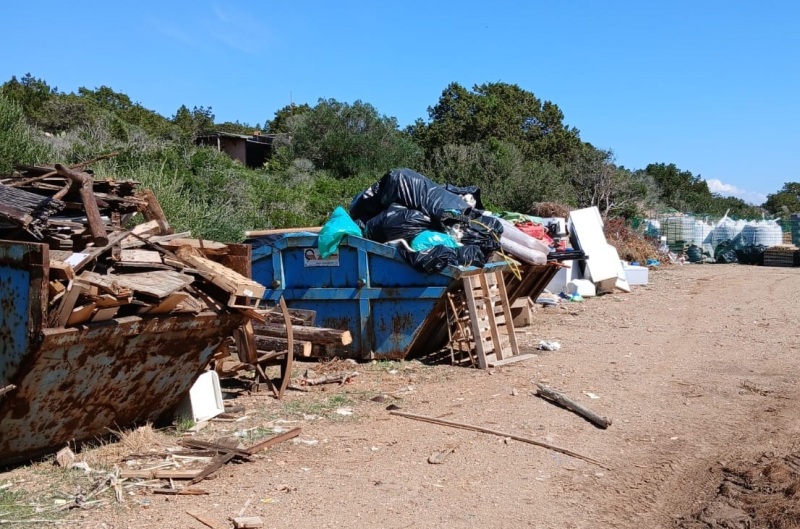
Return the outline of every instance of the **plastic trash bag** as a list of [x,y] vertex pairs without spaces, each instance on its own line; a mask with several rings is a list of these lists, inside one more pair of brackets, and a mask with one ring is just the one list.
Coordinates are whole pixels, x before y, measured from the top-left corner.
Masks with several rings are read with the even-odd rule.
[[365,222],[365,223],[383,211],[384,207],[381,201],[379,182],[376,182],[353,199],[349,207],[349,211],[351,218]]
[[411,248],[415,251],[422,251],[435,246],[442,245],[453,248],[458,248],[459,244],[449,235],[445,233],[428,230],[426,230],[417,235],[411,242]]
[[719,243],[716,247],[714,253],[715,262],[723,264],[733,264],[738,262],[737,256],[734,243],[730,240],[726,240]]
[[384,175],[378,184],[378,191],[380,195],[382,205],[386,207],[396,203],[411,209],[422,211],[434,221],[442,222],[446,218],[462,215],[472,208],[459,196],[447,190],[442,186],[435,183],[426,177],[407,168],[393,170]]
[[320,253],[320,257],[326,258],[337,252],[340,242],[345,235],[363,236],[359,227],[342,207],[337,207],[332,214],[330,219],[326,222],[319,233],[318,242],[318,248]]
[[402,239],[410,242],[418,235],[424,231],[432,228],[431,219],[421,211],[412,210],[398,204],[393,204],[389,208],[372,218],[366,223],[364,231],[366,238],[378,242],[384,242]]
[[481,267],[485,264],[486,259],[480,248],[473,246],[464,246],[457,248],[452,248],[447,246],[439,245],[420,252],[407,251],[401,248],[397,248],[400,254],[413,268],[430,274],[438,272],[449,266],[468,266]]

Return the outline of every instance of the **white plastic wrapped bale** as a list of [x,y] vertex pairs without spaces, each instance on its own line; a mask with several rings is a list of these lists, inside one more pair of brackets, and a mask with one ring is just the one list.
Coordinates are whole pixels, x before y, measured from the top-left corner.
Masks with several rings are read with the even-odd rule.
[[547,263],[547,254],[523,245],[505,236],[505,230],[500,239],[500,243],[503,250],[512,256],[526,263],[536,265],[542,265]]
[[736,221],[724,216],[716,225],[712,231],[711,242],[713,250],[722,242],[728,240],[734,240],[743,227],[738,226]]
[[741,243],[745,245],[751,245],[771,247],[781,245],[783,238],[783,233],[780,225],[775,221],[769,221],[764,220],[760,221],[751,221],[745,224],[740,234]]
[[701,247],[703,251],[713,255],[713,250],[711,241],[711,237],[714,227],[713,225],[701,220],[696,220],[695,222],[694,233],[692,239],[693,244]]

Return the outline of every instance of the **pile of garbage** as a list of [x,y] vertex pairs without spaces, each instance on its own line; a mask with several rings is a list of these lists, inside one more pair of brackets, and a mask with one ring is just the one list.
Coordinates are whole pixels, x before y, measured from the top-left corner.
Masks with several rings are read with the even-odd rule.
[[518,229],[513,223],[491,214],[484,209],[479,188],[475,186],[461,187],[437,184],[411,169],[404,168],[389,171],[378,181],[354,198],[349,208],[349,216],[353,219],[364,237],[379,242],[395,246],[403,257],[415,268],[430,273],[439,271],[448,266],[483,266],[495,252],[506,254],[529,264],[545,264],[550,250],[548,244]]

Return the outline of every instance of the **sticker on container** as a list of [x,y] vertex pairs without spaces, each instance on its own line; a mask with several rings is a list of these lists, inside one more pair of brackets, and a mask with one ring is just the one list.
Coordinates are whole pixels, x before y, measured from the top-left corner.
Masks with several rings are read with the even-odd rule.
[[318,250],[313,248],[307,248],[304,253],[304,267],[339,267],[339,256],[337,252],[325,258],[321,257]]

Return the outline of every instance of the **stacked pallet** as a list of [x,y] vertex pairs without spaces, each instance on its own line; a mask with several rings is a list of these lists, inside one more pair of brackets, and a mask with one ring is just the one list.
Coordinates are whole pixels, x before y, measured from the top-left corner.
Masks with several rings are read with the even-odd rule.
[[773,246],[764,251],[764,266],[783,267],[793,267],[800,266],[800,250],[792,244],[782,244],[784,245]]
[[[77,166],[56,166],[20,167],[0,182],[0,238],[43,243],[49,246],[50,266],[48,326],[64,327],[128,316],[197,313],[207,311],[258,309],[266,288],[249,279],[249,247],[192,239],[190,232],[174,233],[152,191],[139,189],[135,181],[97,180]],[[138,212],[147,221],[130,229],[125,228]]]

